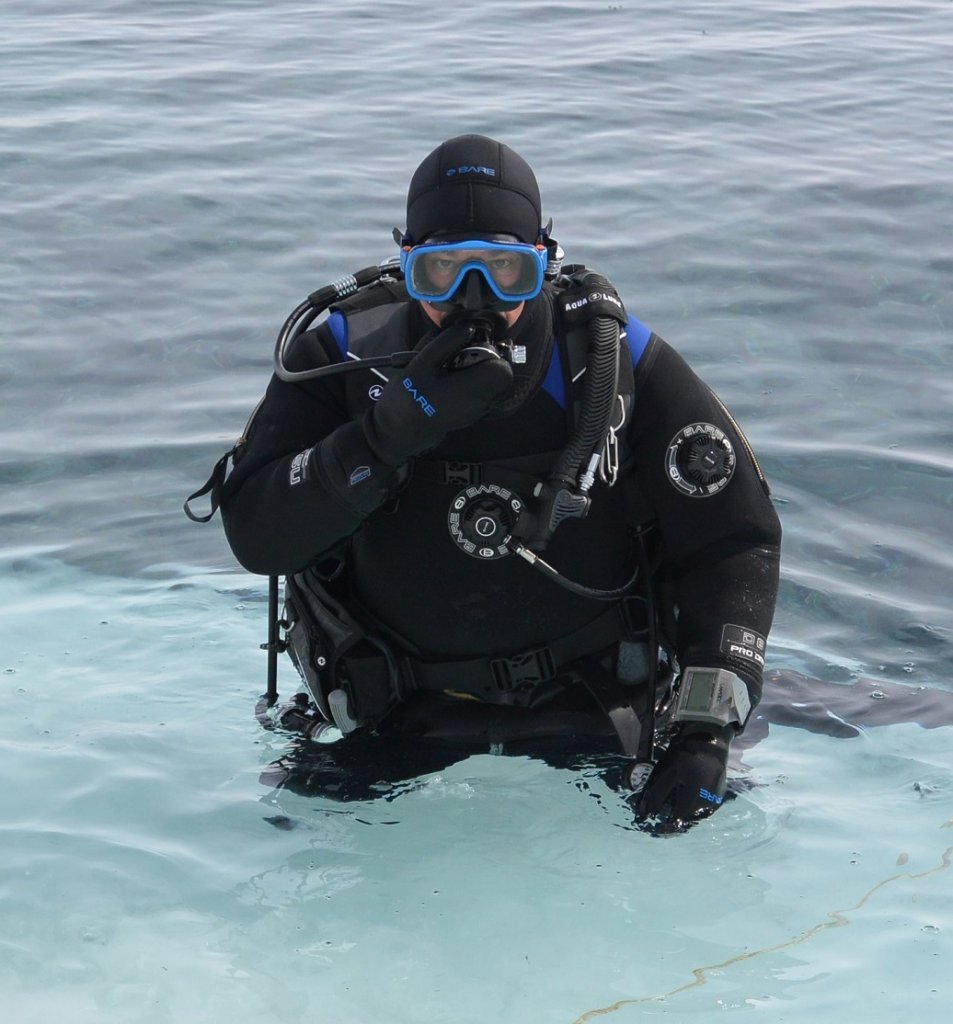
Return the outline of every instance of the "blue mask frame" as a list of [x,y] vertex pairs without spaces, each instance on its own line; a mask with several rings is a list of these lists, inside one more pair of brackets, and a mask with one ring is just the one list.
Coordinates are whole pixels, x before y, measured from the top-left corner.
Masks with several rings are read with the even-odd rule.
[[[467,273],[475,270],[483,276],[492,292],[502,301],[519,303],[536,297],[542,289],[548,258],[546,247],[542,245],[473,239],[464,241],[423,243],[416,246],[401,247],[400,261],[408,294],[416,300],[434,303],[449,300],[459,289]],[[442,255],[446,254],[447,268],[434,268],[433,261]],[[430,277],[433,268],[442,272],[438,282]]]

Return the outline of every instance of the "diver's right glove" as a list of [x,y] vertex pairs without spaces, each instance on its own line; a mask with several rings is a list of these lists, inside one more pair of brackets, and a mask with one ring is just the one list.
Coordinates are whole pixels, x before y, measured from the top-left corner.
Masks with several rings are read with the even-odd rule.
[[408,460],[438,445],[448,433],[476,422],[513,383],[512,366],[486,347],[477,345],[477,359],[460,368],[448,368],[447,363],[474,341],[475,325],[460,321],[426,341],[405,368],[394,372],[375,404],[359,419],[341,425],[314,447],[291,463],[291,472],[297,471],[303,480],[312,470],[320,488],[333,493],[338,501],[322,509],[322,521],[329,534],[340,538],[353,532],[365,517],[391,499],[408,478]]
[[364,417],[362,425],[367,442],[376,457],[385,465],[396,467],[435,447],[451,432],[468,426],[482,418],[512,384],[513,374],[510,364],[502,358],[492,357],[461,368],[448,369],[447,363],[471,341],[475,332],[474,324],[460,320],[427,341],[405,368],[394,373],[375,404]]

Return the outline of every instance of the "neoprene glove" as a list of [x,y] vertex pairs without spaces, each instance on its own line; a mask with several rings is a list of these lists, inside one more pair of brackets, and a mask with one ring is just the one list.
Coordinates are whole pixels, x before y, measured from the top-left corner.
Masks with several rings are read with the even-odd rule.
[[450,326],[425,343],[409,364],[390,379],[376,403],[363,420],[363,432],[372,451],[384,464],[395,467],[437,446],[448,433],[470,425],[484,416],[492,406],[512,385],[513,373],[510,364],[502,358],[492,358],[458,369],[448,369],[445,364],[469,343],[474,333],[473,325],[464,321]]
[[683,831],[696,822],[713,814],[724,801],[730,740],[735,733],[732,726],[720,728],[697,725],[683,725],[653,769],[642,792],[633,798],[637,820],[645,825],[647,831],[657,835]]

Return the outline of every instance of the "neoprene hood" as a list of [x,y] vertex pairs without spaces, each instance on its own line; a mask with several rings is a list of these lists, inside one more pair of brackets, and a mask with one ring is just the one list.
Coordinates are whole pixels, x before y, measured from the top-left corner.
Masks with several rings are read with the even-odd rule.
[[511,235],[528,244],[537,244],[541,224],[541,199],[535,175],[524,159],[507,145],[484,136],[471,134],[459,136],[442,143],[423,160],[412,177],[407,195],[407,232],[412,244],[418,244],[436,234],[460,236]]

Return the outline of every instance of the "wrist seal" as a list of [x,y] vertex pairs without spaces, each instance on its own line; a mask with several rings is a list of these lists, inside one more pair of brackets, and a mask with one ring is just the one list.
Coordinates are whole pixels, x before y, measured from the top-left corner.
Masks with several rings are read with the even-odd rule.
[[730,725],[741,731],[747,722],[752,706],[747,687],[742,679],[729,670],[703,667],[688,667],[682,671],[672,718],[673,723],[693,723],[724,727]]

